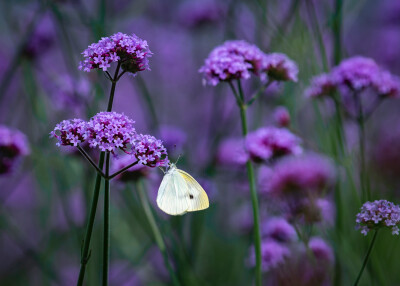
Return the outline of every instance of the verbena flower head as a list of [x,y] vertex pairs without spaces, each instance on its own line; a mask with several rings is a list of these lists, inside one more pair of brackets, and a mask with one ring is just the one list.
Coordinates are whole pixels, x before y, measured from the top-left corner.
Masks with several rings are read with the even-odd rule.
[[[148,175],[150,170],[148,167],[141,164],[136,164],[127,170],[116,177],[116,179],[117,179],[124,182],[129,181],[136,181]],[[122,155],[112,161],[112,167],[111,165],[112,173],[113,173],[118,171],[128,166],[136,161],[136,158],[131,156],[132,155]]]
[[204,65],[200,68],[199,72],[203,73],[204,77],[205,83],[215,86],[220,82],[238,79],[246,79],[250,78],[252,72],[258,74],[261,68],[263,59],[266,55],[256,46],[241,40],[234,41],[227,41],[222,45],[217,47],[211,52],[206,60]]
[[79,69],[89,72],[93,69],[101,69],[106,72],[113,62],[120,62],[123,69],[131,73],[136,74],[138,71],[149,70],[148,60],[152,53],[149,49],[147,41],[141,39],[134,34],[128,35],[119,32],[109,37],[103,37],[99,42],[91,44],[82,54],[85,58],[83,62],[80,62]]
[[249,157],[245,149],[244,139],[240,138],[230,138],[222,141],[218,148],[217,153],[217,160],[221,165],[232,166],[244,166],[246,163]]
[[120,149],[127,153],[128,145],[132,145],[132,144],[137,134],[133,125],[135,122],[123,114],[121,114],[114,112],[100,112],[91,118],[87,125],[87,139],[89,146],[93,148],[98,147],[102,151],[109,151],[113,153],[117,150]]
[[311,86],[306,89],[305,93],[307,97],[315,98],[324,96],[329,95],[336,91],[336,86],[332,79],[331,75],[329,74],[322,74],[317,76],[316,76],[311,79]]
[[262,227],[262,231],[263,235],[267,237],[275,240],[279,242],[285,243],[293,241],[297,238],[297,234],[293,226],[285,219],[281,217],[276,217],[269,219]]
[[286,127],[290,125],[290,114],[287,108],[283,106],[280,106],[276,108],[273,115],[274,115],[274,119],[276,123],[277,123],[279,127]]
[[312,237],[309,241],[308,245],[314,256],[318,261],[334,262],[334,253],[332,248],[326,241],[319,237]]
[[74,118],[76,119],[64,120],[55,126],[53,131],[50,132],[50,136],[55,138],[59,141],[55,144],[58,146],[76,146],[86,141],[87,137],[87,122],[80,119]]
[[18,161],[24,156],[29,155],[30,151],[29,145],[26,136],[21,132],[17,130],[8,128],[7,126],[0,125],[0,174],[6,174],[12,172]]
[[302,197],[307,194],[319,194],[333,184],[335,179],[335,169],[331,161],[324,157],[317,155],[305,155],[303,156],[286,158],[280,161],[275,167],[269,182],[269,193],[277,195],[293,195]]
[[328,74],[322,74],[313,78],[310,86],[305,93],[307,97],[320,97],[330,95],[337,90],[349,90],[355,92],[361,92],[367,89],[371,89],[378,95],[384,97],[396,97],[400,96],[400,78],[383,69],[372,59],[364,57],[357,56],[344,60]]
[[[273,269],[284,263],[286,258],[290,257],[290,251],[288,247],[280,243],[270,239],[265,240],[261,242],[261,247],[262,271],[268,271]],[[254,248],[252,248],[250,253],[249,262],[250,265],[255,265],[255,257]]]
[[298,78],[298,68],[296,63],[292,60],[288,58],[285,54],[279,53],[271,53],[264,56],[262,64],[262,72],[265,72],[269,78],[274,80],[281,81],[292,81],[297,82]]
[[333,69],[331,74],[333,82],[337,85],[347,85],[350,89],[355,90],[362,90],[372,85],[375,80],[375,78],[380,72],[380,68],[373,59],[358,56],[343,60],[339,65]]
[[371,230],[378,229],[384,227],[391,229],[393,235],[399,235],[400,213],[400,206],[386,200],[376,200],[373,202],[367,202],[361,207],[361,211],[356,216],[356,228],[361,229],[361,233],[365,235]]
[[135,136],[134,141],[132,145],[132,155],[136,157],[137,160],[139,160],[139,164],[145,165],[150,167],[167,166],[169,162],[166,148],[163,146],[162,141],[157,139],[150,135],[139,134]]
[[290,154],[294,154],[296,155],[302,153],[301,140],[287,129],[283,128],[271,127],[265,127],[248,134],[246,138],[246,148],[249,153],[251,158],[256,161],[265,161],[277,157]]

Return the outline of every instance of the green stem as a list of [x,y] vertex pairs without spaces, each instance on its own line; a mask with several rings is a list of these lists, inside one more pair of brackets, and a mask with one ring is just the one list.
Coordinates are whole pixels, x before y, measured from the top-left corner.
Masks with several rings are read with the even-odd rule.
[[118,79],[118,75],[121,65],[121,64],[119,61],[115,72],[114,77],[112,81],[112,84],[110,92],[109,100],[107,110],[109,113],[112,110],[113,102],[115,91],[116,86]]
[[[108,274],[109,264],[110,242],[110,180],[105,180],[104,195],[104,218],[103,241],[103,275],[102,286],[108,286]],[[105,172],[107,178],[109,176],[110,162],[110,152],[106,152],[106,159]]]
[[[90,250],[89,252],[90,243],[96,212],[102,175],[97,174],[93,197],[91,205],[88,223],[87,225],[83,248],[81,256],[81,264],[79,276],[77,286],[82,286],[83,282],[87,263],[90,257]],[[98,165],[101,170],[103,167],[105,154],[103,151],[100,155],[99,163]]]
[[334,62],[336,66],[340,61],[342,56],[341,44],[342,40],[342,38],[341,40],[342,28],[342,14],[343,0],[335,0],[335,8],[333,20],[333,24],[334,44]]
[[[81,255],[81,265],[78,279],[77,286],[82,286],[83,284],[86,268],[86,266],[90,257],[90,242],[92,234],[93,228],[97,207],[102,176],[99,172],[96,177],[96,182],[95,184],[93,198],[91,204],[88,223],[86,229],[85,237]],[[109,98],[107,111],[110,112],[112,108],[113,103],[116,84],[117,80],[113,80]],[[105,154],[105,152],[101,152],[99,160],[98,167],[101,171],[103,169]],[[114,79],[118,78],[118,73],[120,68],[120,64],[119,62],[114,75]]]
[[373,238],[371,242],[367,253],[365,257],[361,268],[359,272],[356,280],[354,284],[354,286],[357,286],[362,275],[368,260],[373,247],[378,233],[378,230],[375,230],[375,232]]
[[142,206],[143,206],[145,214],[149,223],[155,239],[157,245],[162,254],[165,265],[168,270],[172,280],[174,286],[179,286],[180,284],[177,277],[170,264],[168,257],[166,246],[163,239],[162,235],[157,225],[156,221],[149,203],[147,195],[144,189],[143,183],[144,182],[140,181],[136,184],[136,188],[140,198]]
[[[255,178],[254,171],[252,164],[249,159],[246,163],[246,167],[248,176],[253,211],[254,229],[254,240],[256,259],[256,286],[261,286],[262,277],[261,258],[261,241],[260,228],[259,215],[258,198],[256,188]],[[236,98],[241,100],[237,100],[241,118],[242,130],[243,137],[246,137],[247,133],[248,133],[246,111],[247,107],[244,103],[244,96],[242,88],[239,79],[238,82],[239,97],[233,85],[231,84],[232,90]]]

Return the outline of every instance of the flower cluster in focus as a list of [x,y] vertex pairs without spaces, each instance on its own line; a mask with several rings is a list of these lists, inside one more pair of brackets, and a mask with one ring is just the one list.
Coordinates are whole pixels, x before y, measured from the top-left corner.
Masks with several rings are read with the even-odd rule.
[[162,145],[162,141],[157,139],[150,135],[146,135],[140,134],[136,136],[136,137],[132,147],[132,154],[139,160],[139,164],[150,166],[150,167],[167,166],[169,162],[168,160],[166,148]]
[[344,60],[328,74],[324,74],[314,77],[311,81],[311,85],[306,91],[306,95],[309,97],[318,97],[330,95],[337,90],[348,90],[356,92],[361,92],[368,88],[373,89],[379,96],[386,97],[396,97],[400,95],[400,78],[383,69],[372,59],[358,56]]
[[79,69],[89,72],[93,69],[101,69],[106,72],[113,62],[120,62],[123,69],[134,74],[139,71],[149,70],[148,59],[152,54],[148,46],[147,41],[141,39],[134,34],[128,35],[119,32],[109,37],[103,37],[99,42],[91,44],[82,54],[84,55],[84,61],[80,62]]
[[49,134],[58,140],[56,146],[77,146],[82,143],[87,142],[91,148],[98,148],[102,151],[108,151],[115,155],[119,149],[139,160],[139,164],[152,167],[161,166],[165,166],[169,163],[166,149],[163,145],[161,140],[149,135],[137,134],[134,125],[134,121],[125,115],[114,112],[101,112],[92,117],[88,123],[80,119],[65,120],[56,125],[55,129]]
[[119,148],[127,153],[127,145],[132,143],[136,133],[135,129],[132,124],[136,123],[123,114],[115,113],[117,112],[101,112],[92,117],[91,120],[87,123],[88,143],[91,148],[98,147],[102,151],[108,151],[113,152]]
[[0,174],[5,174],[11,172],[20,158],[29,154],[30,150],[28,142],[26,136],[21,132],[17,130],[11,129],[5,126],[0,125]]
[[361,229],[361,233],[365,235],[371,230],[378,229],[382,227],[386,227],[392,230],[392,235],[396,234],[399,235],[400,213],[400,206],[386,200],[377,200],[373,202],[367,202],[361,207],[361,211],[356,216],[356,228]]
[[297,81],[297,77],[298,69],[296,64],[285,55],[276,53],[268,54],[261,51],[258,47],[243,40],[236,40],[232,41],[228,41],[212,50],[204,64],[198,72],[203,73],[205,83],[215,86],[220,82],[242,79],[249,79],[252,73],[259,77],[264,81],[268,78],[279,81]]

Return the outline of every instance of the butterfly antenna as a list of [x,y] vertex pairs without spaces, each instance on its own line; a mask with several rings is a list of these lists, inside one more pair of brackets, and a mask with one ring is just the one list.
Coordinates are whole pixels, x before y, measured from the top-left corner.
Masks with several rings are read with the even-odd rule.
[[176,166],[177,164],[180,159],[182,155],[183,154],[179,154],[179,155],[175,163]]

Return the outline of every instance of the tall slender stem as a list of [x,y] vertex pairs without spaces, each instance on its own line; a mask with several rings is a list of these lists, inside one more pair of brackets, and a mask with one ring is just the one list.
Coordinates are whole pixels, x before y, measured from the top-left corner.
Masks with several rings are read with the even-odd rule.
[[[83,284],[86,268],[86,266],[90,257],[90,242],[96,213],[98,201],[102,175],[99,173],[97,173],[92,202],[91,203],[89,218],[86,229],[85,237],[83,242],[83,246],[81,256],[81,265],[78,279],[77,286],[82,286]],[[107,111],[111,111],[113,103],[116,84],[116,80],[112,81],[112,85],[109,98]],[[103,169],[105,154],[105,152],[101,152],[99,160],[98,167],[101,171]],[[120,68],[120,64],[119,62],[113,78],[115,79],[118,77],[118,73]]]
[[362,275],[368,260],[373,247],[378,233],[378,229],[377,231],[376,229],[372,240],[370,244],[369,248],[365,257],[361,268],[359,272],[356,280],[354,284],[354,286],[357,286]]
[[343,0],[335,0],[335,8],[333,20],[333,24],[334,44],[334,62],[336,66],[340,61],[342,56],[342,14]]
[[[104,218],[103,241],[103,275],[102,286],[108,286],[108,274],[109,264],[110,242],[110,180],[105,180],[104,195]],[[110,152],[106,152],[106,159],[105,172],[107,178],[109,176],[110,162]]]
[[[254,240],[256,259],[256,285],[261,286],[262,277],[261,264],[261,241],[260,228],[259,215],[258,198],[256,188],[255,178],[254,171],[252,164],[250,160],[246,161],[246,166],[250,188],[252,205],[253,210],[254,232]],[[237,100],[240,112],[242,129],[243,138],[247,135],[248,131],[247,126],[247,120],[246,111],[247,107],[244,103],[245,98],[243,92],[240,82],[239,80],[238,83],[239,97],[237,92],[232,84],[230,85],[235,96],[235,97],[240,99],[241,103]]]
[[145,214],[149,223],[155,239],[157,245],[162,254],[165,265],[168,270],[172,280],[174,286],[179,286],[180,284],[176,275],[169,262],[166,246],[160,231],[158,227],[154,216],[151,208],[149,204],[147,195],[144,189],[143,183],[144,182],[140,181],[136,183],[136,188],[140,198],[142,206],[143,206]]
[[[90,250],[89,252],[90,243],[96,212],[102,176],[99,174],[97,174],[96,179],[94,190],[93,198],[91,204],[88,223],[87,224],[86,231],[83,248],[81,255],[81,264],[77,286],[82,286],[85,274],[86,266],[90,257]],[[99,163],[98,165],[101,170],[103,167],[105,155],[103,151],[100,155]]]
[[118,79],[118,75],[121,65],[121,64],[119,61],[115,72],[114,77],[112,81],[112,84],[110,92],[109,100],[107,110],[109,113],[112,110],[113,102],[115,91],[116,85],[119,78]]

